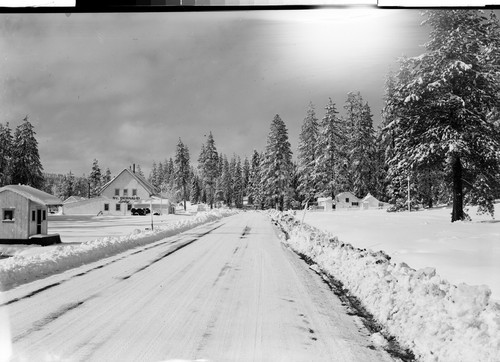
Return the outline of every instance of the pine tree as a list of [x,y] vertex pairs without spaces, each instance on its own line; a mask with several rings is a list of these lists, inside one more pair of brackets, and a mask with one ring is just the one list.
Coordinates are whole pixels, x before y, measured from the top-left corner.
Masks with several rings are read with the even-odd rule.
[[313,172],[313,178],[319,194],[324,197],[330,196],[333,200],[336,194],[341,191],[347,181],[342,178],[345,174],[345,169],[347,166],[346,155],[345,124],[338,116],[335,104],[330,97],[327,107],[325,107],[326,113],[319,125],[319,130],[317,148],[318,155]]
[[12,168],[11,170],[12,157],[13,139],[10,127],[7,121],[6,125],[0,124],[0,187],[11,183],[11,176]]
[[234,157],[235,163],[234,169],[232,175],[233,193],[233,197],[234,203],[237,208],[243,208],[243,184],[242,169],[240,157]]
[[64,176],[61,187],[61,196],[64,200],[71,196],[75,194],[75,178],[71,171],[70,170],[68,174]]
[[12,177],[11,182],[14,184],[23,184],[31,186],[35,188],[41,188],[43,185],[43,176],[42,172],[43,168],[40,159],[38,149],[38,143],[35,137],[35,133],[33,125],[28,121],[28,115],[23,119],[23,123],[16,128],[12,146],[12,164],[11,162]]
[[299,135],[298,158],[298,173],[299,177],[298,192],[301,198],[306,200],[306,202],[315,197],[317,191],[314,176],[315,163],[318,155],[318,138],[319,136],[318,121],[316,117],[313,104],[310,103],[307,111],[307,115],[303,122],[301,132]]
[[210,132],[206,143],[202,149],[202,151],[198,160],[200,164],[199,165],[201,172],[201,176],[203,180],[204,188],[207,200],[212,210],[213,207],[215,196],[216,181],[218,176],[218,154],[216,148],[214,139],[212,133]]
[[158,183],[158,170],[157,165],[155,161],[153,161],[151,170],[149,175],[148,180],[153,186],[157,187],[161,186]]
[[254,149],[252,156],[251,166],[250,171],[249,180],[247,188],[247,193],[249,198],[248,203],[252,205],[256,205],[260,206],[259,199],[259,188],[261,184],[260,179],[260,154]]
[[346,130],[348,145],[346,168],[347,172],[347,189],[351,191],[359,197],[363,197],[374,189],[374,181],[373,177],[374,169],[375,142],[372,116],[370,107],[363,99],[359,91],[355,93],[351,92],[348,96],[344,109],[346,110]]
[[177,146],[174,164],[175,166],[175,179],[177,187],[181,190],[184,203],[184,211],[186,211],[186,202],[188,195],[188,189],[190,174],[189,153],[188,146],[184,145],[180,138]]
[[94,159],[91,172],[89,176],[89,180],[90,196],[88,197],[94,197],[98,196],[102,185],[102,177],[101,170],[99,166],[98,161],[97,159]]
[[475,10],[426,11],[424,23],[432,27],[425,54],[406,60],[401,66],[408,74],[399,78],[395,94],[387,104],[398,117],[388,128],[395,136],[395,151],[390,163],[393,174],[412,174],[426,168],[445,170],[452,180],[453,207],[451,221],[464,220],[466,216],[463,210],[464,201],[479,205],[479,211],[493,213],[493,190],[497,187],[500,162],[498,155],[500,148],[500,133],[490,115],[500,104],[498,95],[500,90],[498,63],[500,59],[500,34],[498,21],[493,13],[488,17]]
[[196,204],[200,202],[201,198],[201,194],[200,181],[198,175],[194,174],[191,180],[190,203],[191,202],[192,204]]
[[[233,196],[232,181],[230,169],[230,165],[225,155],[222,155],[222,172],[220,178],[220,188],[222,200],[227,206],[231,207],[232,203]],[[220,160],[221,155],[218,159]]]
[[288,132],[285,124],[282,120],[279,115],[276,115],[271,123],[270,132],[268,136],[266,148],[262,168],[262,178],[261,180],[265,194],[266,200],[266,205],[273,208],[275,207],[282,211],[286,207],[285,203],[290,195],[290,186],[292,166],[292,153],[290,144],[288,140]]
[[250,176],[250,163],[248,159],[248,157],[245,157],[243,164],[242,172],[243,188],[243,194],[244,196],[248,196],[248,188]]
[[112,178],[110,169],[107,167],[105,173],[102,179],[103,186],[104,185],[111,181]]

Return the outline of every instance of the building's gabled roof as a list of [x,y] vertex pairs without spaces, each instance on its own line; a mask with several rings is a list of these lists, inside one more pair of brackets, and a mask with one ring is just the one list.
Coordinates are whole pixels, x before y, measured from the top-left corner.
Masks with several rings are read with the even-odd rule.
[[60,199],[52,195],[45,192],[26,185],[8,185],[0,188],[0,193],[6,191],[10,191],[20,195],[36,203],[41,204],[47,206],[58,206],[63,204]]
[[103,191],[111,185],[114,181],[116,179],[125,172],[129,173],[133,178],[137,180],[137,182],[147,190],[150,195],[155,195],[159,193],[159,190],[156,188],[150,183],[138,174],[133,172],[126,168],[123,170],[116,176],[110,181],[107,183],[100,189],[99,194],[102,194]]

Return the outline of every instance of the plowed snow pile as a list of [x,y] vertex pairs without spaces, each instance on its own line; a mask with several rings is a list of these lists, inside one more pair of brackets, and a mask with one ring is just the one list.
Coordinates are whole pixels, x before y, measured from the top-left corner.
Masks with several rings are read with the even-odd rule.
[[383,252],[374,252],[370,250],[356,248],[340,241],[333,235],[300,223],[293,215],[276,212],[270,212],[271,216],[288,235],[284,243],[300,254],[305,255],[314,261],[322,271],[343,283],[344,287],[359,299],[379,323],[404,346],[411,349],[418,358],[425,361],[500,361],[500,305],[490,299],[491,291],[487,286],[471,286],[464,284],[454,285],[437,275],[434,268],[413,269],[404,263],[391,263],[390,257]]

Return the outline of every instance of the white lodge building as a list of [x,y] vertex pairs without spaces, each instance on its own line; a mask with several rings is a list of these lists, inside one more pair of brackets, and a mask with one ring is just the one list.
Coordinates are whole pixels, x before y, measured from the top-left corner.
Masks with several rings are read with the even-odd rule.
[[[138,174],[134,172],[135,170],[135,164],[133,170],[125,168],[115,177],[101,188],[98,197],[75,202],[65,203],[63,207],[63,213],[68,215],[79,214],[125,215],[130,214],[130,211],[134,204],[141,204],[155,196],[159,196],[159,190]],[[165,199],[165,207],[168,203]]]

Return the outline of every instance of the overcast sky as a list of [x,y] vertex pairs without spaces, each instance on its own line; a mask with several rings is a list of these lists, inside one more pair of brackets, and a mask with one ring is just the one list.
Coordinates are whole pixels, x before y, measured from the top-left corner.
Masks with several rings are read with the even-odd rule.
[[371,107],[375,123],[380,121],[384,81],[387,72],[399,56],[421,54],[429,29],[419,26],[422,19],[418,10],[349,9],[289,10],[165,13],[66,14],[0,14],[0,122],[15,128],[27,114],[35,127],[44,172],[89,174],[93,159],[98,159],[102,169],[109,167],[114,175],[133,163],[140,164],[147,176],[153,160],[157,162],[173,157],[179,136],[189,148],[192,164],[196,165],[201,145],[209,131],[213,133],[218,151],[229,155],[251,156],[253,149],[264,150],[272,118],[278,113],[288,127],[292,150],[296,155],[298,136],[310,100],[315,105],[318,118],[322,118],[329,96],[341,111],[349,91],[359,91]]

